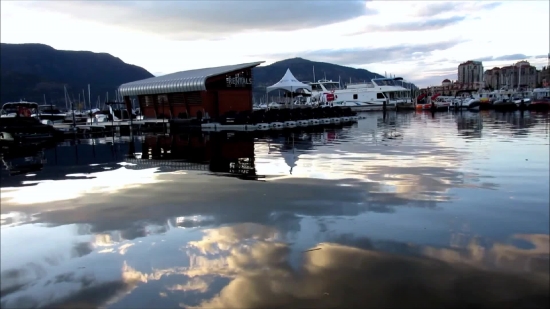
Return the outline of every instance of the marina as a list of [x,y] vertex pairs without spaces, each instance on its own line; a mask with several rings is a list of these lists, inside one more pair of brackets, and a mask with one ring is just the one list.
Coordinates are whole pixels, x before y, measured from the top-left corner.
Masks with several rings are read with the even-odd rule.
[[[290,6],[272,1],[129,1],[3,1],[0,52],[0,309],[123,309],[408,308],[522,308],[550,308],[550,70],[548,1],[393,2],[381,1],[297,1]],[[535,34],[532,40],[518,40],[526,34]]]

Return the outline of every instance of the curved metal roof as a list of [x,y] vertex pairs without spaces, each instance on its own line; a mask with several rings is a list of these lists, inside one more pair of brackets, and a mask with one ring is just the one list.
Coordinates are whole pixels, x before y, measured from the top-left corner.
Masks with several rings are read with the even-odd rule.
[[256,62],[224,66],[184,71],[146,79],[123,84],[119,87],[119,91],[122,96],[134,96],[141,95],[160,94],[180,92],[202,91],[206,90],[205,80],[210,77],[227,73],[238,70],[257,66],[265,61]]

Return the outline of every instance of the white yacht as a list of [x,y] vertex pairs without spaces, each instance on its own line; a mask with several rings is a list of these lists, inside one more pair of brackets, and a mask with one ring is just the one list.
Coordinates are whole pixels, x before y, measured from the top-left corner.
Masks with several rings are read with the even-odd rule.
[[66,115],[66,114],[62,112],[54,105],[49,104],[51,105],[44,104],[46,105],[39,105],[38,108],[38,112],[41,119],[45,119],[50,120],[53,122],[63,121],[65,119]]
[[135,110],[131,110],[131,114],[129,114],[124,102],[106,102],[105,105],[108,109],[102,110],[96,108],[86,111],[85,117],[86,116],[85,120],[86,124],[95,124],[103,122],[117,122],[133,120],[143,120],[143,116],[137,114]]
[[355,111],[367,111],[382,110],[385,102],[387,110],[395,109],[397,104],[412,101],[410,90],[399,85],[395,79],[385,78],[378,78],[370,80],[371,82],[348,84],[343,90],[340,86],[340,82],[335,82],[331,80],[320,80],[316,82],[308,83],[312,86],[311,97],[311,102],[316,103],[322,106],[334,106],[349,107]]

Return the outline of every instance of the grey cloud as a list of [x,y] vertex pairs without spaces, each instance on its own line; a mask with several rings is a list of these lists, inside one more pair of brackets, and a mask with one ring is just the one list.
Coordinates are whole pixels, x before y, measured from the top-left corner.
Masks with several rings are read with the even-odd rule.
[[493,2],[491,3],[485,3],[481,5],[480,6],[481,9],[486,10],[491,10],[498,7],[502,5],[502,3],[500,2]]
[[481,57],[474,60],[479,61],[488,61],[486,62],[493,61],[510,61],[527,59],[532,58],[544,58],[547,56],[530,56],[523,54],[511,54],[509,55],[505,55],[496,57],[492,56]]
[[264,57],[268,57],[272,59],[283,59],[297,57],[297,56],[315,61],[327,62],[342,65],[360,65],[387,61],[412,60],[417,60],[422,59],[429,55],[436,50],[446,50],[464,42],[463,40],[446,41],[433,43],[414,45],[398,45],[380,48],[363,48],[341,49],[327,49],[312,51],[301,52],[297,53],[262,55]]
[[462,4],[459,2],[442,2],[440,3],[435,3],[424,6],[423,6],[417,11],[413,14],[419,17],[432,17],[436,15],[450,11],[454,11]]
[[479,2],[462,2],[458,1],[456,2],[445,2],[435,3],[423,6],[412,15],[419,17],[432,17],[449,12],[457,13],[458,12],[467,12],[483,10],[491,10],[503,4],[499,2],[492,2],[479,4]]
[[98,22],[161,35],[173,39],[208,39],[224,37],[235,33],[250,30],[273,31],[289,31],[298,29],[313,28],[339,22],[366,15],[376,13],[366,8],[366,1],[360,1],[355,0],[343,3],[331,1],[159,1],[152,2],[142,1],[64,1],[56,2],[44,1],[34,2],[29,6],[52,10],[79,18],[89,19]]
[[373,25],[367,26],[363,32],[407,32],[418,31],[435,30],[444,28],[460,22],[467,18],[464,16],[453,16],[448,18],[428,19],[424,19],[419,21],[415,21],[399,23],[392,24],[384,26]]

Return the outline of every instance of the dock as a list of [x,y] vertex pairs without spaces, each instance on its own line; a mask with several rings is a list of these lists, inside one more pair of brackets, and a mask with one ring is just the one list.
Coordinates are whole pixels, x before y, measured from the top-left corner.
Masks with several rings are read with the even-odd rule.
[[169,133],[170,124],[172,121],[168,119],[143,119],[145,120],[127,121],[117,121],[93,123],[78,123],[74,124],[70,123],[57,123],[53,124],[53,127],[65,133],[65,135],[91,136],[98,135],[127,135],[143,133]]

